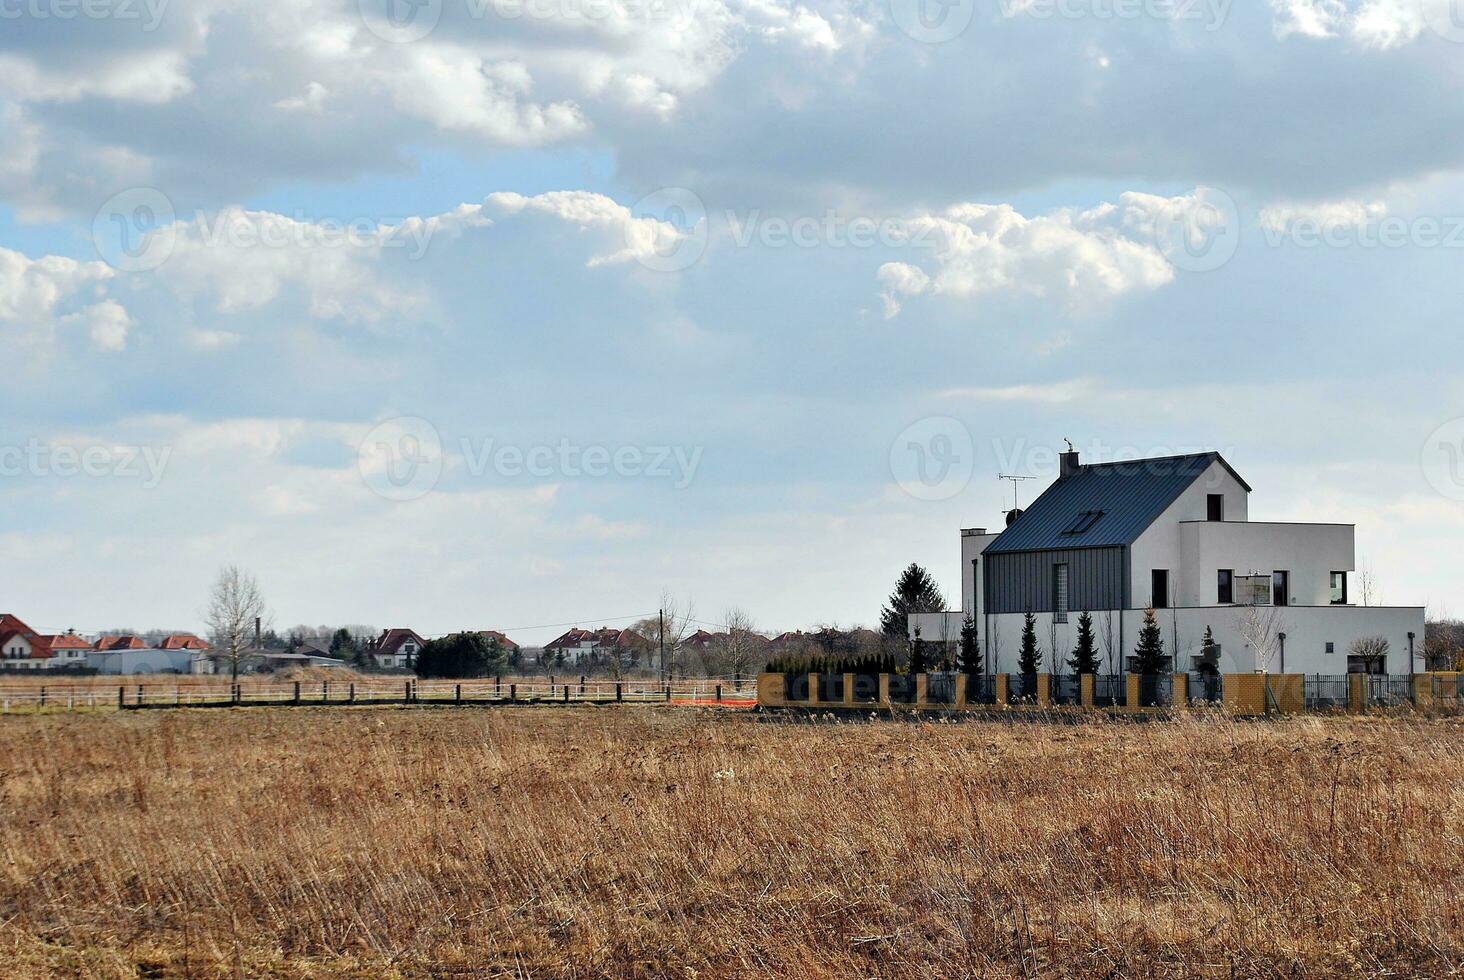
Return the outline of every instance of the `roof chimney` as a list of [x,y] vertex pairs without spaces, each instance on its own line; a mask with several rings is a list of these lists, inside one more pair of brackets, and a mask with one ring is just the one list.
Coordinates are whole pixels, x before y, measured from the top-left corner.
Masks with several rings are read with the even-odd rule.
[[1080,468],[1079,452],[1073,449],[1069,440],[1067,450],[1059,455],[1059,478],[1064,478],[1076,474]]

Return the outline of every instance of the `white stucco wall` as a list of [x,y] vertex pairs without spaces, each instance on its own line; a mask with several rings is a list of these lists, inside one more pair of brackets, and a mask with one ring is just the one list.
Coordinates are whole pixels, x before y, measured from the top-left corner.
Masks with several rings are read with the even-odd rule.
[[[963,529],[961,539],[961,574],[962,588],[960,608],[964,613],[980,614],[981,604],[980,599],[984,586],[984,560],[979,560],[982,553],[1000,534],[996,532],[975,534]],[[973,560],[977,560],[973,577]]]
[[1269,576],[1276,570],[1288,571],[1290,605],[1329,605],[1331,571],[1352,571],[1355,566],[1355,531],[1352,525],[1325,524],[1204,522],[1200,521],[1179,524],[1180,554],[1177,595],[1180,606],[1217,605],[1217,570],[1230,569],[1238,576],[1254,574]]
[[1158,518],[1133,543],[1130,549],[1131,600],[1134,606],[1141,608],[1149,604],[1153,569],[1168,569],[1172,603],[1178,594],[1182,558],[1179,522],[1207,520],[1207,495],[1216,493],[1224,495],[1224,516],[1227,522],[1245,522],[1248,518],[1248,493],[1223,464],[1216,460],[1182,492]]
[[[1415,633],[1413,671],[1423,671],[1424,608],[1416,607],[1296,606],[1277,610],[1277,631],[1286,633],[1284,666],[1277,651],[1266,669],[1274,673],[1345,674],[1349,647],[1357,639],[1374,636],[1386,637],[1391,647],[1386,665],[1387,673],[1408,674],[1408,632]],[[1162,609],[1157,615],[1167,655],[1177,652],[1176,669],[1187,670],[1198,655],[1207,624],[1221,647],[1220,671],[1228,674],[1257,671],[1256,653],[1246,644],[1241,627],[1250,609],[1238,606]],[[1092,612],[1098,655],[1105,671],[1123,672],[1126,657],[1132,653],[1144,618],[1141,609],[1121,612]],[[989,657],[995,652],[992,673],[1016,672],[1023,621],[1021,613],[987,616],[982,623],[982,649]],[[1065,662],[1075,644],[1079,613],[1072,612],[1064,623],[1053,624],[1051,614],[1035,614],[1037,640],[1044,653],[1044,669],[1050,672],[1067,672]],[[1048,650],[1057,649],[1056,666]],[[1327,641],[1333,644],[1333,653],[1326,653]],[[999,649],[992,650],[993,633]]]

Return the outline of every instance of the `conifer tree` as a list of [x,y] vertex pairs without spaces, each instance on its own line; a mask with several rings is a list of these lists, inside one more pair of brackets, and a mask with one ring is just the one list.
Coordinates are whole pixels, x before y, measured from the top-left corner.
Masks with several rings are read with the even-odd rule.
[[1037,644],[1035,629],[1035,615],[1029,611],[1025,616],[1019,655],[1019,673],[1024,674],[1035,674],[1039,671],[1041,656]]
[[1162,634],[1153,608],[1145,609],[1144,620],[1135,649],[1135,672],[1144,675],[1159,674],[1163,670],[1164,650]]
[[1099,666],[1091,615],[1085,611],[1079,616],[1078,625],[1077,645],[1067,663],[1073,674],[1097,674]]
[[973,675],[980,674],[982,670],[982,657],[976,623],[973,616],[968,614],[962,622],[959,640],[959,670],[964,673]]

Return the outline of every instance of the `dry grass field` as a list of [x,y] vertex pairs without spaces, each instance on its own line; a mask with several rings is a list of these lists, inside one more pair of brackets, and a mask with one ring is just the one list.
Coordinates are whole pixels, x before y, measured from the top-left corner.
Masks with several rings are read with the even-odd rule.
[[0,974],[22,976],[525,976],[821,977],[1430,975],[1454,973],[1464,949],[1464,726],[1448,720],[1310,718],[1267,724],[1206,718],[1157,724],[1009,725],[994,723],[791,724],[686,708],[306,709],[0,717]]

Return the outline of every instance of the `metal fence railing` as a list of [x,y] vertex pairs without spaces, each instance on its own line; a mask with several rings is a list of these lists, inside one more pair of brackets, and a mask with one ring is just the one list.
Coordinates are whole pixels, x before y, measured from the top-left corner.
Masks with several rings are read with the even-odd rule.
[[956,686],[958,675],[950,672],[941,672],[927,674],[927,701],[936,704],[954,704],[956,700]]
[[1126,706],[1127,696],[1126,675],[1110,674],[1095,675],[1094,705],[1100,707]]
[[1304,675],[1304,704],[1307,709],[1322,710],[1344,709],[1348,706],[1349,683],[1347,674],[1335,675]]
[[1038,679],[1036,674],[1012,674],[1009,678],[1009,699],[1011,704],[1035,704],[1037,697],[1037,683]]
[[1369,704],[1387,706],[1406,703],[1412,700],[1411,676],[1402,675],[1365,674],[1368,691]]
[[1078,705],[1082,704],[1081,693],[1081,676],[1073,674],[1054,675],[1051,679],[1050,695],[1054,705]]
[[1217,704],[1223,701],[1223,677],[1217,673],[1197,673],[1189,673],[1187,684],[1189,700],[1191,704]]
[[994,675],[984,674],[967,676],[967,704],[996,704],[996,680]]

